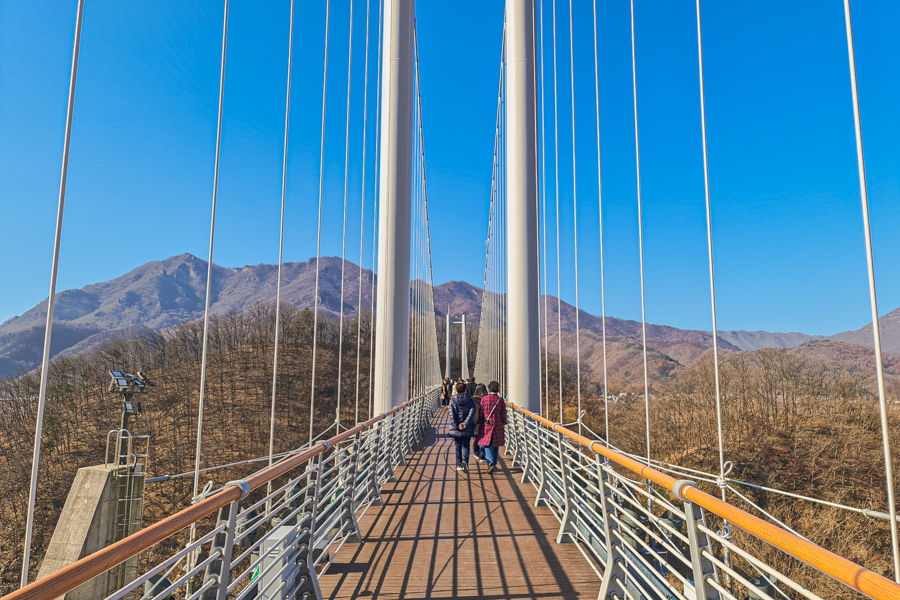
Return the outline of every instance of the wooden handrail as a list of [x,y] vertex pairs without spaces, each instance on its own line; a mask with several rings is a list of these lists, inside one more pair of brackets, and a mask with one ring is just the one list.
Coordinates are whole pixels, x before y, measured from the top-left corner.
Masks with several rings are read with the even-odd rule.
[[[767,522],[745,511],[719,499],[692,485],[686,485],[680,490],[683,497],[789,555],[809,565],[853,589],[876,600],[897,600],[900,596],[900,585],[790,532]],[[507,405],[592,451],[671,491],[677,480],[642,463],[612,450],[596,440],[592,440],[507,401]]]
[[[48,600],[59,597],[187,527],[214,513],[226,505],[240,498],[241,490],[236,486],[230,486],[207,498],[84,558],[3,597],[2,600]],[[301,465],[331,447],[348,439],[414,402],[425,400],[421,397],[411,400],[312,447],[246,478],[252,491]]]

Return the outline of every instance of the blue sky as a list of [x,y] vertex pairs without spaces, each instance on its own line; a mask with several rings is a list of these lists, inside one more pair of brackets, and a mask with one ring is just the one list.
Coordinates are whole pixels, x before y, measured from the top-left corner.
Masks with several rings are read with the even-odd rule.
[[[859,327],[870,320],[842,1],[723,3],[703,1],[707,107],[719,319],[720,328],[829,333]],[[222,3],[184,0],[141,3],[87,0],[74,120],[59,290],[113,278],[144,262],[186,252],[207,256],[222,22]],[[638,0],[636,11],[637,60],[648,321],[690,328],[710,327],[694,3]],[[417,7],[425,137],[435,281],[482,282],[503,15],[500,0],[449,3],[424,0]],[[7,0],[0,7],[0,321],[29,309],[47,294],[76,1]],[[289,1],[231,0],[215,262],[228,266],[277,262]],[[900,306],[900,74],[897,2],[852,2],[880,308],[883,313]],[[598,2],[601,149],[609,315],[640,319],[629,12],[627,1]],[[297,3],[288,182],[286,260],[306,260],[315,253],[325,2]],[[577,0],[574,4],[574,62],[581,308],[600,313],[597,180],[591,4]],[[340,255],[349,16],[349,1],[333,0],[329,36],[323,255]],[[572,144],[570,103],[568,3],[557,3],[560,184],[563,299],[574,301]],[[354,0],[348,259],[359,260],[365,0]],[[365,267],[371,267],[371,205],[374,188],[377,4],[371,6]],[[551,0],[544,0],[548,202],[553,207]],[[555,248],[555,224],[550,217],[548,247]],[[555,290],[554,258],[548,276]]]

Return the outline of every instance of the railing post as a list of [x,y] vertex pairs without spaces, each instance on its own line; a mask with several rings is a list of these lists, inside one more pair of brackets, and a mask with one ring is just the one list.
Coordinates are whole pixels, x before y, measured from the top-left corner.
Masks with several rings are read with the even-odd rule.
[[506,453],[512,456],[510,464],[511,466],[515,466],[519,454],[520,444],[518,437],[518,415],[520,414],[518,410],[513,409],[511,416],[512,418],[512,426],[510,429],[511,434],[509,437],[509,441],[506,447]]
[[361,543],[362,539],[355,514],[354,507],[354,500],[356,496],[357,484],[358,463],[360,454],[360,441],[361,433],[357,433],[351,448],[351,455],[347,472],[347,481],[345,487],[350,492],[344,491],[340,509],[341,513],[340,533],[346,537],[348,542],[355,543]]
[[609,485],[609,476],[603,466],[609,462],[597,455],[597,475],[600,486],[600,494],[601,510],[607,554],[606,559],[606,567],[604,571],[598,600],[607,600],[612,597],[627,598],[623,586],[627,576],[624,566],[624,558],[618,558],[624,555],[621,538],[613,532],[620,534],[618,523],[611,517],[615,512],[615,508],[611,500],[612,491]]
[[540,469],[540,480],[538,488],[537,496],[534,503],[535,507],[542,506],[542,501],[544,506],[551,506],[551,502],[549,499],[547,467],[546,455],[539,423],[535,421],[535,439],[537,447],[537,458]]
[[380,422],[379,432],[378,455],[376,461],[378,474],[382,477],[384,482],[392,482],[396,481],[394,474],[393,464],[394,456],[394,444],[392,436],[393,428],[393,415],[387,417]]
[[394,445],[395,455],[395,462],[392,466],[392,473],[394,466],[405,466],[406,462],[405,457],[407,444],[406,439],[407,434],[405,424],[408,405],[393,415],[392,427],[394,431],[393,439],[397,440]]
[[568,454],[562,433],[557,432],[557,441],[560,458],[561,468],[561,477],[564,499],[564,509],[559,531],[556,540],[557,543],[570,542],[575,542],[577,538],[577,531],[575,525],[576,515],[574,499],[571,490],[569,472],[570,468],[568,464],[569,459]]
[[[291,545],[298,549],[296,561],[296,573],[293,585],[296,591],[289,597],[322,599],[322,595],[314,567],[315,555],[314,545],[315,541],[317,511],[321,481],[322,466],[324,462],[324,456],[329,446],[326,441],[326,451],[318,455],[316,467],[308,471],[308,484],[313,484],[311,489],[306,492],[306,497],[304,501],[309,503],[307,509],[297,517],[297,523],[301,523],[296,539]],[[286,547],[283,551],[288,552]]]
[[[315,544],[317,533],[317,523],[319,498],[323,468],[325,461],[325,453],[329,450],[326,447],[326,451],[318,454],[316,468],[309,472],[309,476],[313,485],[309,492],[312,501],[308,515],[308,524],[309,538],[306,550],[306,564],[313,575],[315,571],[314,564],[317,558]],[[301,549],[301,556],[304,554]]]
[[[221,508],[218,513],[217,526],[225,526],[225,530],[214,537],[209,553],[218,552],[219,558],[210,563],[206,568],[204,578],[204,586],[212,580],[216,582],[213,586],[205,591],[202,596],[203,600],[223,600],[227,597],[236,526],[240,498]],[[248,484],[242,482],[242,499],[250,489]]]
[[366,438],[366,444],[368,451],[368,468],[366,476],[366,496],[372,505],[380,506],[384,503],[381,498],[381,494],[379,481],[380,467],[380,452],[381,448],[380,441],[381,436],[379,424],[376,423],[375,427]]
[[537,423],[534,424],[534,428],[530,427],[523,414],[519,421],[519,426],[521,430],[520,442],[523,447],[521,451],[524,455],[524,459],[523,470],[521,480],[522,483],[534,483],[534,473],[536,458],[532,443],[531,436],[533,430],[537,427]]
[[687,486],[696,487],[696,483],[688,480],[679,480],[673,486],[673,494],[684,503],[685,522],[688,535],[691,561],[692,565],[696,600],[721,600],[720,592],[712,586],[707,584],[707,578],[712,577],[718,582],[718,575],[714,565],[702,552],[710,550],[709,538],[706,533],[700,530],[699,525],[706,523],[703,508],[691,502],[683,495],[683,489]]

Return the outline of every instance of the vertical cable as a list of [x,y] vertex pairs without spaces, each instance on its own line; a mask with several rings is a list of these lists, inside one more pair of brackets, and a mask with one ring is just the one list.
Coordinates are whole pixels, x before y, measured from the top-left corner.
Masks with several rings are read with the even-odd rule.
[[854,51],[849,0],[844,0],[844,9],[853,105],[858,168],[863,217],[872,318],[872,326],[878,385],[881,428],[891,529],[894,576],[895,581],[900,583],[900,551],[898,551],[898,527],[894,491],[893,471],[887,415],[887,410],[878,314],[867,188],[863,149]]
[[[198,415],[192,499],[196,499],[199,492],[199,480],[203,422],[208,349],[209,313],[211,293],[211,283],[213,268],[213,253],[220,158],[222,122],[223,110],[225,66],[229,2],[225,0],[224,7],[223,29],[218,107],[217,126],[211,218],[204,318],[201,369],[201,378],[199,392]],[[191,552],[189,562],[189,566],[193,568],[198,552]],[[190,528],[190,542],[193,542],[196,532],[196,522]],[[189,581],[188,590],[190,596],[191,586]]]
[[61,238],[67,181],[67,174],[73,116],[83,17],[84,0],[79,0],[76,12],[75,32],[68,98],[62,162],[53,255],[43,351],[38,404],[26,525],[23,563],[20,582],[20,588],[28,584],[35,507],[42,437],[42,430],[47,394],[50,353]]
[[347,213],[348,191],[350,117],[353,38],[353,4],[351,0],[349,15],[349,32],[346,109],[345,124],[345,157],[343,201],[342,247],[341,260],[341,275],[339,321],[338,371],[337,384],[336,411],[335,419],[336,432],[340,433],[341,424],[340,413],[342,381],[343,337],[344,307],[346,237],[347,229]]
[[649,396],[649,389],[647,359],[644,269],[641,186],[639,149],[638,116],[636,89],[635,29],[634,24],[634,0],[631,0],[631,39],[633,78],[634,119],[635,127],[636,171],[639,238],[641,298],[643,357],[645,400],[645,417],[647,462],[649,466],[650,456]]
[[598,62],[596,0],[593,0],[593,15],[595,86],[596,133],[597,143],[598,200],[599,208],[599,227],[600,261],[601,301],[603,368],[603,391],[605,426],[605,441],[609,447],[609,415],[608,392],[607,357],[605,290],[604,253],[603,228],[602,183],[601,170],[600,126],[599,107],[599,85]]
[[[374,333],[376,324],[375,313],[375,302],[376,292],[375,271],[377,267],[378,212],[378,200],[380,153],[376,152],[375,163],[375,191],[373,199],[373,230],[372,253],[372,283],[370,315],[369,366],[368,413],[367,418],[372,419],[373,405]],[[383,3],[379,0],[378,39],[376,88],[380,90],[382,74],[382,43],[383,29],[382,25]],[[376,93],[376,139],[378,139],[380,128],[380,107],[381,94]]]
[[368,91],[369,49],[370,14],[371,0],[367,0],[365,48],[364,88],[363,103],[362,171],[360,225],[360,249],[358,287],[357,318],[357,355],[355,390],[355,403],[354,424],[359,423],[360,371],[361,349],[361,331],[363,275],[364,245],[366,188],[367,111]]
[[547,251],[546,197],[546,166],[545,107],[544,60],[544,45],[543,0],[539,0],[540,4],[540,68],[541,108],[541,158],[542,164],[541,169],[542,173],[541,182],[541,206],[543,225],[542,251],[543,255],[543,282],[544,294],[543,301],[544,317],[543,321],[544,329],[544,381],[546,408],[545,417],[549,418],[550,407],[549,384],[549,320],[548,316]]
[[[269,445],[269,466],[273,465],[275,418],[280,332],[281,306],[281,290],[282,278],[284,233],[288,139],[291,83],[293,30],[294,18],[294,0],[291,0],[290,17],[289,45],[284,134],[280,223],[278,274],[276,293],[276,309],[274,347],[272,391]],[[271,480],[267,486],[267,495],[271,495],[272,483]],[[271,502],[267,506],[267,510],[271,510]]]
[[327,82],[328,46],[328,32],[330,12],[330,0],[326,0],[325,46],[324,55],[322,104],[321,119],[320,154],[319,188],[318,193],[318,214],[317,237],[316,269],[314,307],[313,351],[312,356],[310,399],[310,427],[309,440],[310,446],[314,438],[315,396],[318,318],[319,285],[322,218],[324,163],[325,122]]
[[577,194],[575,124],[575,105],[573,31],[572,6],[572,0],[569,0],[570,66],[572,136],[572,156],[573,194],[574,236],[574,252],[576,316],[576,354],[577,376],[577,417],[579,434],[582,433],[581,410],[581,372],[580,349],[580,316],[578,254],[578,230],[577,207]]
[[562,381],[563,377],[562,348],[561,314],[562,310],[561,301],[560,243],[559,192],[558,119],[557,63],[556,20],[556,0],[553,0],[553,71],[554,105],[555,185],[556,220],[556,233],[557,291],[558,335],[559,383],[559,422],[563,423],[563,388]]
[[[714,360],[716,412],[720,475],[724,481],[725,470],[720,385],[720,381],[717,338],[717,319],[712,238],[711,229],[711,205],[710,196],[705,101],[704,74],[703,66],[702,37],[700,7],[700,0],[696,1],[700,95],[702,143],[704,172],[705,200],[709,269]],[[725,487],[721,487],[721,493],[722,501],[726,499]]]
[[224,9],[223,29],[217,125],[211,219],[204,319],[201,370],[201,379],[199,393],[198,420],[193,488],[193,496],[196,497],[199,491],[199,476],[201,449],[208,347],[209,314],[213,265],[213,247],[215,227],[220,156],[223,112],[225,66],[227,35],[229,1],[225,0]]

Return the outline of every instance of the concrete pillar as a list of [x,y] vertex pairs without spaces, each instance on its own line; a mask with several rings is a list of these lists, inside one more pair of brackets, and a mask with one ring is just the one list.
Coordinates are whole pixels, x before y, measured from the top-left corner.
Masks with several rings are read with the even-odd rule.
[[469,371],[467,351],[467,340],[466,317],[464,313],[461,318],[462,333],[461,334],[461,360],[462,364],[461,371],[461,377],[466,381],[470,376]]
[[445,360],[445,378],[451,378],[451,316],[449,312],[449,306],[446,321]]
[[374,413],[381,413],[407,401],[409,392],[410,246],[411,191],[412,187],[414,47],[415,0],[386,0],[384,7],[382,105],[380,148],[380,175],[377,307],[375,348]]
[[540,375],[539,282],[537,258],[537,216],[535,94],[533,30],[534,26],[534,0],[506,0],[506,49],[507,75],[506,79],[507,233],[507,387],[506,394],[511,401],[532,411],[540,412]]

